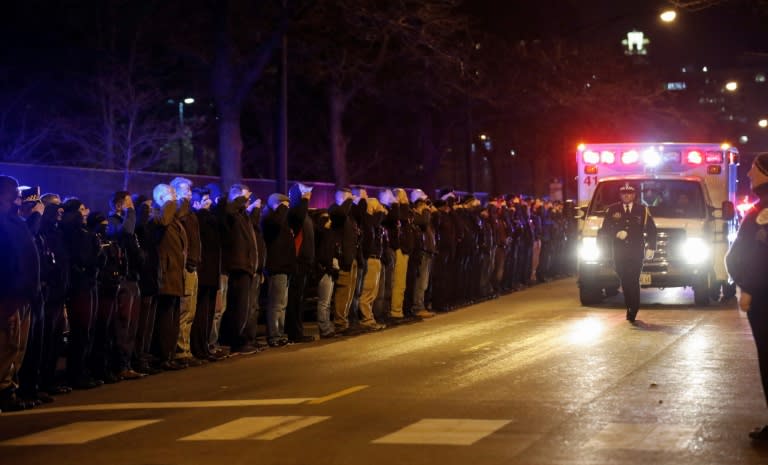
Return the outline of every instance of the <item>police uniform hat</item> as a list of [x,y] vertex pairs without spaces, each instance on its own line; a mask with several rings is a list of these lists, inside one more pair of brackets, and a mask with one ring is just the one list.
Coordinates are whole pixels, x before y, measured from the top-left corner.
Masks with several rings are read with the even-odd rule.
[[635,193],[636,191],[635,187],[628,183],[625,183],[624,185],[619,188],[619,192],[622,193]]
[[35,186],[33,187],[27,187],[20,189],[20,194],[22,203],[35,203],[41,200],[40,195],[40,186]]

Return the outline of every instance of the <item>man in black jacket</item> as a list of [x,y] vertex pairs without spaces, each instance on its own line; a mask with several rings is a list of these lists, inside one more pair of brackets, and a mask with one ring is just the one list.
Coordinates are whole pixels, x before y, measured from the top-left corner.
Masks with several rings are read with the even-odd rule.
[[124,273],[117,290],[115,311],[113,323],[115,372],[120,379],[132,380],[142,378],[146,374],[132,369],[132,361],[135,357],[135,344],[141,306],[141,295],[139,285],[140,272],[144,260],[144,256],[135,233],[136,225],[136,213],[130,193],[126,191],[116,191],[110,200],[111,212],[107,219],[108,223],[106,237],[120,248],[124,258]]
[[3,284],[0,288],[0,411],[13,411],[22,410],[30,405],[16,398],[15,392],[14,376],[21,362],[30,327],[30,304],[40,290],[39,259],[34,240],[23,220],[18,215],[19,200],[18,183],[13,177],[0,175],[0,254],[3,258],[0,262],[0,280]]
[[249,215],[256,202],[249,202],[251,191],[246,185],[236,184],[230,188],[228,200],[216,206],[221,216],[222,238],[222,271],[228,275],[228,286],[226,300],[226,309],[222,316],[219,340],[222,344],[230,346],[232,353],[253,353],[257,349],[249,345],[244,332],[248,318],[252,281],[256,271],[258,260],[258,252],[256,239]]
[[[267,249],[267,257],[265,271],[267,282],[268,300],[266,317],[267,341],[271,347],[277,347],[289,343],[285,333],[285,314],[288,301],[290,280],[296,269],[297,258],[293,231],[289,225],[289,198],[282,194],[274,193],[269,196],[266,209],[262,219],[262,228]],[[303,210],[303,215],[299,214],[303,221],[308,203],[309,192],[301,196],[305,201],[299,203],[298,208]]]
[[602,238],[603,243],[609,242],[613,253],[614,267],[620,279],[624,295],[625,305],[627,309],[626,319],[634,324],[640,303],[640,288],[639,279],[644,258],[652,260],[655,247],[656,235],[656,229],[654,221],[647,207],[635,201],[635,188],[626,182],[619,190],[621,201],[611,205],[606,210],[604,222],[599,234]]
[[198,269],[199,284],[198,288],[196,313],[192,324],[190,340],[191,352],[195,358],[203,360],[217,360],[218,358],[210,351],[209,342],[215,309],[217,291],[220,284],[222,247],[219,217],[211,211],[213,203],[208,188],[198,188],[193,190],[192,197],[192,205],[198,220],[200,234],[201,254],[201,260]]
[[347,188],[341,188],[336,191],[335,198],[336,202],[329,209],[333,232],[341,249],[340,270],[335,284],[334,297],[334,321],[336,333],[346,332],[349,328],[349,312],[357,280],[358,264],[358,256],[360,252],[360,231],[359,227],[357,205],[354,204],[351,189]]
[[303,317],[303,310],[306,284],[314,266],[315,252],[314,225],[308,214],[308,207],[311,196],[311,188],[300,183],[296,183],[290,188],[288,194],[290,208],[288,218],[289,225],[293,234],[296,256],[296,267],[290,281],[285,319],[285,330],[289,340],[296,343],[313,341],[314,337],[304,334]]

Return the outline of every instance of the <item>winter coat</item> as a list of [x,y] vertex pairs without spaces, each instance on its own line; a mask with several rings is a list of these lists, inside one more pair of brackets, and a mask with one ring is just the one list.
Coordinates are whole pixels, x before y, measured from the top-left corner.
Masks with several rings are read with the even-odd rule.
[[289,275],[295,273],[297,262],[295,245],[293,232],[288,223],[289,207],[280,204],[276,210],[267,209],[263,215],[261,225],[267,249],[267,254],[265,272],[268,275],[288,274]]
[[187,236],[188,242],[188,247],[185,266],[188,271],[195,271],[200,264],[201,260],[201,243],[199,222],[197,217],[191,210],[189,200],[185,199],[180,202],[177,216],[183,227]]
[[3,258],[0,262],[0,312],[2,317],[8,317],[7,311],[12,310],[19,304],[31,302],[40,292],[39,255],[33,237],[24,221],[20,218],[14,213],[0,214],[0,253]]
[[82,222],[82,215],[77,211],[64,212],[61,223],[66,246],[70,260],[70,290],[79,290],[91,288],[96,286],[99,269],[105,264],[105,257],[101,250],[100,241],[96,234],[88,230]]
[[231,201],[223,201],[216,206],[220,218],[222,245],[222,268],[224,273],[239,272],[247,272],[251,277],[255,274],[259,259],[256,238],[251,220],[247,214],[245,207],[246,200],[243,196]]
[[177,208],[175,202],[166,202],[159,215],[154,218],[155,225],[159,227],[160,238],[157,245],[158,265],[157,281],[158,285],[158,294],[181,297],[184,295],[184,277],[183,272],[185,264],[188,242],[184,228],[176,216]]
[[358,208],[351,199],[347,199],[341,205],[335,204],[329,208],[329,213],[332,225],[332,229],[336,235],[336,241],[340,244],[341,252],[340,268],[345,271],[350,271],[353,261],[361,259],[360,236],[359,222],[355,218],[359,216]]

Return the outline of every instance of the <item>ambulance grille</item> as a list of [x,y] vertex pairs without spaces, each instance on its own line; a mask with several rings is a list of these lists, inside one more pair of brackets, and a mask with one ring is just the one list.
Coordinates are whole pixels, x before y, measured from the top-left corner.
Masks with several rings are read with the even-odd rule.
[[[679,258],[680,251],[686,238],[686,232],[682,229],[657,229],[656,240],[656,249],[653,261],[644,266],[644,271],[666,271],[666,264]],[[650,267],[658,266],[661,269],[655,270]]]

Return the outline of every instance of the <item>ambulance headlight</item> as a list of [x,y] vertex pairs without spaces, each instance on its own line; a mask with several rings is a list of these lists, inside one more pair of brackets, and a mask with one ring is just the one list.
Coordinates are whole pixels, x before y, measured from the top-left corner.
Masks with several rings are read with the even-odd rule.
[[596,237],[583,237],[579,250],[579,256],[581,261],[588,262],[595,262],[599,260],[600,256],[600,251],[597,245]]
[[709,256],[710,250],[708,244],[703,239],[695,237],[690,237],[685,240],[682,249],[682,257],[688,264],[699,264],[704,262]]

